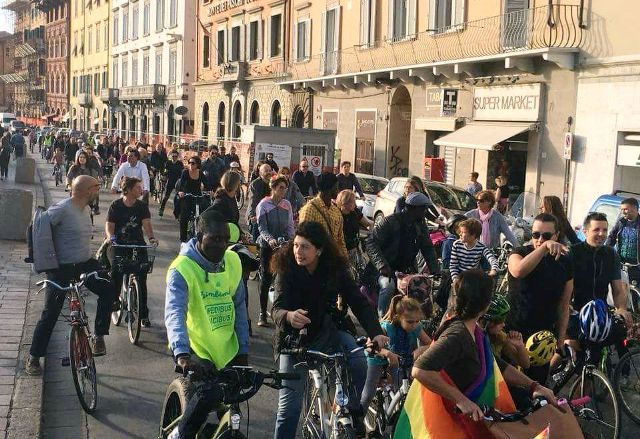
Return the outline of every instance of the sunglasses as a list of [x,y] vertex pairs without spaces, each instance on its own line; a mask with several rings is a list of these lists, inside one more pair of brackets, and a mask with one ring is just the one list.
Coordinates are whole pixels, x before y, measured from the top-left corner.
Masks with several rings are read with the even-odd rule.
[[554,233],[548,232],[541,233],[542,232],[537,232],[532,232],[532,238],[535,239],[540,239],[541,237],[545,240],[550,240],[554,235]]
[[187,163],[190,165],[197,165],[197,162],[193,162],[191,161]]

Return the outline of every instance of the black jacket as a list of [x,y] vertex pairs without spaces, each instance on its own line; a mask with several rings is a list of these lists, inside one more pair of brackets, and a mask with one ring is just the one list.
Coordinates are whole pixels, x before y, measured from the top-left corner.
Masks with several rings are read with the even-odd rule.
[[[606,245],[613,247],[619,246],[620,234],[627,225],[629,221],[621,217],[617,222],[609,234]],[[637,219],[636,224],[636,228],[638,232],[638,236],[640,236],[640,219]],[[637,241],[637,254],[640,258],[640,238]],[[625,262],[636,263],[640,261],[627,261]]]
[[246,212],[247,214],[247,224],[250,218],[256,215],[255,211],[258,204],[264,197],[270,195],[270,188],[268,183],[266,183],[259,177],[252,181],[249,186],[249,206]]
[[220,213],[223,217],[225,221],[235,223],[239,228],[239,217],[240,213],[235,198],[231,197],[225,192],[217,193],[216,194],[212,204],[207,210],[214,210]]
[[302,195],[306,197],[316,195],[318,192],[315,176],[311,171],[307,171],[306,174],[300,170],[296,170],[292,176],[293,181],[297,184],[301,191]]
[[405,213],[399,213],[385,217],[379,225],[375,227],[373,231],[366,240],[366,248],[370,259],[379,271],[387,264],[392,271],[415,272],[415,260],[419,251],[425,260],[431,273],[439,273],[439,268],[434,248],[429,235],[429,231],[424,221],[410,223]]
[[165,167],[166,172],[168,181],[173,183],[174,185],[180,178],[184,169],[184,164],[180,161],[174,162],[170,160],[166,162]]
[[360,323],[368,336],[372,338],[383,333],[377,318],[377,313],[370,305],[367,299],[360,293],[356,284],[346,268],[339,271],[324,269],[320,264],[314,274],[310,274],[305,268],[292,263],[291,267],[283,274],[277,274],[275,281],[275,288],[277,296],[272,309],[272,316],[278,327],[276,339],[275,351],[279,352],[285,342],[287,335],[297,336],[298,331],[289,325],[286,318],[287,312],[303,309],[308,311],[307,317],[311,320],[303,345],[307,345],[330,331],[332,326],[338,329],[346,329],[340,325],[339,311],[337,309],[337,298],[339,293]]

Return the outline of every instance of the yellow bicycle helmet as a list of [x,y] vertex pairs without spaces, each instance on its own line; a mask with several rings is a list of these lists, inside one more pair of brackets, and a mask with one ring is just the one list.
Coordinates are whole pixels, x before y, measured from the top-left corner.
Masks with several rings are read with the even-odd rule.
[[544,330],[531,335],[526,342],[526,348],[529,353],[529,355],[531,366],[542,366],[548,363],[555,353],[557,342],[556,338],[552,332]]

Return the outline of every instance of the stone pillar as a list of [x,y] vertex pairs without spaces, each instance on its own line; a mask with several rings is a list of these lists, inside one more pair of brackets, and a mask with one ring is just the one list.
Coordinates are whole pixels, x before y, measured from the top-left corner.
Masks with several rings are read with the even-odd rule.
[[26,237],[26,231],[31,220],[33,204],[33,192],[21,189],[2,189],[0,192],[0,212],[4,213],[0,215],[0,239],[25,241]]
[[15,183],[34,184],[35,182],[35,160],[31,158],[20,158],[16,161],[15,178]]

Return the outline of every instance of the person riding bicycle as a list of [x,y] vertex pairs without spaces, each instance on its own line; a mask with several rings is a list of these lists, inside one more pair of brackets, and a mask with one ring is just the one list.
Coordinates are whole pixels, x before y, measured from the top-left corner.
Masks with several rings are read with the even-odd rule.
[[195,213],[195,207],[196,203],[203,203],[201,199],[185,198],[186,193],[197,196],[202,195],[202,190],[204,186],[204,178],[200,168],[201,164],[200,158],[196,156],[192,156],[188,161],[188,169],[183,170],[182,174],[176,186],[178,201],[179,206],[173,208],[179,210],[179,220],[180,242],[188,242],[188,225]]
[[56,171],[56,167],[58,167],[62,173],[62,167],[64,164],[64,155],[61,149],[60,148],[56,148],[55,152],[52,157],[51,162],[54,166],[54,168],[52,171],[52,175],[54,175]]
[[179,154],[178,150],[171,150],[170,159],[166,163],[163,171],[166,175],[167,179],[165,191],[159,209],[158,216],[162,217],[167,202],[175,188],[176,184],[179,180],[184,170],[184,163],[179,158]]
[[[388,339],[383,332],[373,310],[364,296],[359,291],[349,272],[347,263],[321,224],[314,222],[301,222],[296,230],[294,240],[275,253],[273,264],[276,275],[275,284],[276,298],[272,308],[272,317],[278,327],[274,350],[279,359],[279,371],[284,372],[293,372],[298,359],[291,355],[280,354],[281,350],[289,347],[288,341],[299,338],[300,345],[325,352],[350,351],[357,347],[354,338],[348,331],[344,316],[337,308],[338,293],[344,299],[368,335],[380,347],[386,346]],[[289,439],[295,437],[304,394],[305,380],[284,380],[285,389],[280,389],[274,439]],[[353,384],[350,394],[350,412],[355,415],[362,415],[358,397],[362,391],[366,376],[366,361],[363,352],[350,355],[348,362]],[[294,371],[304,373],[303,368],[297,367]],[[306,335],[300,333],[305,327]]]
[[289,241],[293,236],[294,232],[293,213],[291,205],[288,200],[284,199],[288,186],[288,180],[281,176],[274,175],[269,183],[271,196],[264,197],[256,207],[256,220],[258,224],[259,234],[257,242],[260,247],[260,278],[259,282],[260,300],[260,311],[257,326],[268,326],[267,317],[268,293],[272,283],[273,276],[270,264],[274,251],[285,241]]
[[259,177],[250,182],[248,191],[249,197],[248,207],[246,213],[247,222],[253,241],[257,242],[259,233],[258,229],[258,225],[256,217],[256,208],[258,204],[265,196],[269,195],[270,189],[268,184],[273,173],[271,167],[266,164],[262,164],[259,168]]
[[177,428],[169,435],[169,439],[193,439],[210,412],[222,402],[222,391],[216,382],[215,372],[232,364],[247,365],[249,341],[244,285],[241,281],[242,269],[240,257],[234,252],[226,248],[230,239],[230,227],[216,211],[208,210],[200,216],[197,227],[197,236],[182,246],[180,254],[170,265],[166,280],[165,322],[169,344],[176,362],[183,370],[192,372],[191,380],[196,388]]
[[405,209],[400,213],[393,214],[383,219],[381,223],[374,227],[373,231],[366,240],[367,251],[371,260],[378,270],[380,275],[378,281],[381,287],[378,300],[378,313],[380,317],[386,313],[390,301],[396,290],[393,278],[397,270],[406,273],[413,273],[417,271],[415,267],[416,256],[421,253],[431,273],[436,274],[440,271],[433,246],[424,219],[426,208],[430,203],[426,195],[419,192],[413,192],[407,196]]
[[[100,186],[95,178],[84,175],[74,179],[72,183],[72,195],[55,204],[48,209],[56,255],[60,267],[47,273],[46,278],[66,287],[73,279],[77,280],[82,273],[98,270],[99,266],[98,261],[92,257],[91,243],[92,227],[86,208],[95,200]],[[52,288],[47,288],[41,316],[35,328],[29,356],[26,361],[25,372],[31,375],[38,375],[42,373],[39,358],[45,356],[49,341],[65,300],[65,295]],[[96,336],[93,340],[92,351],[94,356],[106,355],[104,338],[109,332],[111,310],[116,295],[111,281],[105,282],[95,279],[88,279],[85,285],[98,296],[95,324],[95,332]]]
[[[541,396],[553,404],[557,403],[553,392],[493,355],[488,338],[479,325],[479,320],[487,313],[493,293],[493,280],[481,270],[473,269],[461,273],[459,279],[454,285],[456,292],[455,316],[444,323],[434,335],[434,342],[416,361],[412,370],[413,382],[407,398],[407,404],[418,391],[421,396],[422,407],[429,409],[421,411],[423,418],[421,423],[429,433],[446,425],[449,437],[466,438],[488,437],[481,405],[486,405],[505,412],[515,412],[515,406],[507,385],[522,388],[532,397]],[[409,429],[409,420],[405,413],[396,424],[396,435]],[[462,413],[456,414],[455,407]]]
[[639,206],[638,199],[634,198],[626,198],[620,204],[620,209],[621,215],[609,235],[607,239],[606,245],[616,248],[622,262],[631,264],[636,266],[631,266],[628,270],[629,281],[640,282],[640,267],[637,266],[640,263],[640,225]]
[[[158,241],[154,236],[148,205],[139,200],[142,195],[142,181],[133,177],[125,177],[121,184],[122,197],[113,201],[109,209],[105,226],[105,233],[107,240],[113,244],[128,245],[146,245],[143,234],[143,230],[151,243],[157,245]],[[142,327],[151,327],[147,302],[147,271],[137,272],[140,289],[139,294],[139,316]],[[112,278],[116,287],[121,287],[124,273],[120,272],[113,262],[116,256],[126,256],[131,253],[131,249],[111,247],[108,253],[109,261],[112,268]],[[140,260],[145,262],[148,258],[146,249],[142,249],[139,253]]]
[[240,176],[240,182],[242,186],[246,183],[246,179],[242,170],[239,162],[233,160],[230,164],[230,171],[236,173]]
[[215,191],[219,186],[221,177],[225,171],[225,167],[223,159],[219,156],[219,148],[215,145],[210,145],[209,150],[209,156],[202,162],[201,167],[204,178],[204,183],[206,191]]
[[142,201],[148,204],[148,198],[150,183],[149,173],[146,165],[141,160],[140,152],[134,148],[130,148],[126,156],[126,162],[120,165],[116,174],[113,179],[111,187],[113,193],[116,193],[121,181],[122,177],[134,177],[140,179],[143,185],[143,192]]
[[211,206],[206,210],[215,210],[219,212],[227,222],[233,223],[240,229],[239,220],[240,214],[235,196],[240,186],[240,174],[232,171],[226,171],[221,178],[221,187],[217,189],[212,198],[213,200]]
[[525,346],[522,333],[515,331],[505,331],[505,321],[511,309],[508,301],[503,295],[495,294],[492,299],[489,307],[487,311],[481,319],[481,325],[489,338],[494,355],[507,361],[513,365],[527,370],[530,366],[529,354]]
[[68,172],[69,168],[76,160],[76,153],[80,148],[75,137],[72,138],[66,143],[64,151],[66,165],[67,165],[65,172]]

